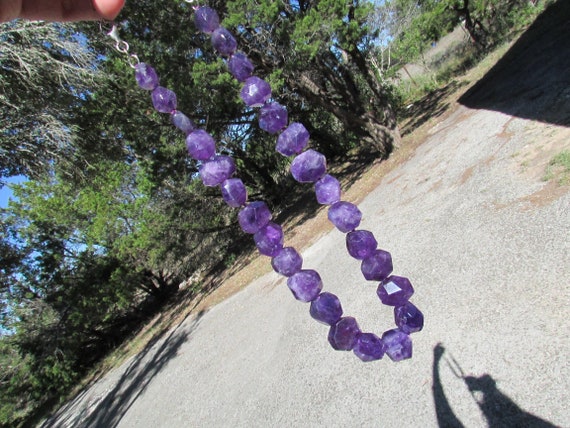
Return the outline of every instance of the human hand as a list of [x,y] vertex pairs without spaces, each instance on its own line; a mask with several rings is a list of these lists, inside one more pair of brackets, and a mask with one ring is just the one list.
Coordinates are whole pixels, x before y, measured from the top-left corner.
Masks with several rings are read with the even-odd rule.
[[0,22],[8,21],[18,18],[33,20],[60,21],[77,21],[84,20],[113,19],[118,15],[124,4],[124,0],[0,0]]

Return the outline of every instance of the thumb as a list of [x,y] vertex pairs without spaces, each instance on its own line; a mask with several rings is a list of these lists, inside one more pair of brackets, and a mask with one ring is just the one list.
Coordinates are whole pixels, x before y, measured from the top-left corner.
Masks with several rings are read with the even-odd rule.
[[93,0],[93,6],[99,15],[105,19],[111,20],[115,18],[119,13],[124,5],[124,0]]

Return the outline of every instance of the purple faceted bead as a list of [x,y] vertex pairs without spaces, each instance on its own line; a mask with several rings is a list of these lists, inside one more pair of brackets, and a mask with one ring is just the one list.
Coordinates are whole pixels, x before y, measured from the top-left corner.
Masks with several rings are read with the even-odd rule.
[[233,54],[236,50],[237,46],[237,42],[233,35],[226,29],[222,27],[218,27],[218,28],[214,30],[211,36],[212,46],[222,55],[229,56]]
[[320,179],[326,173],[326,159],[324,155],[314,150],[310,149],[295,157],[292,162],[290,167],[291,173],[297,182],[305,183],[314,182]]
[[177,105],[177,101],[176,96],[174,92],[164,87],[158,86],[152,91],[151,95],[154,108],[159,112],[164,113],[170,113],[175,110]]
[[204,130],[199,129],[192,132],[187,136],[186,141],[186,145],[189,153],[191,157],[197,160],[207,160],[211,158],[215,155],[216,146],[215,145],[215,140]]
[[254,241],[259,252],[264,255],[272,257],[276,256],[283,249],[284,235],[281,226],[272,222],[270,222],[254,234]]
[[270,84],[256,76],[251,77],[247,78],[241,91],[240,96],[245,104],[250,107],[260,107],[264,105],[266,101],[270,98],[271,94],[271,89]]
[[260,110],[259,115],[259,124],[260,128],[269,133],[274,134],[282,130],[287,124],[288,118],[288,114],[286,109],[281,105],[275,102],[268,104],[264,105]]
[[317,298],[323,287],[322,281],[318,273],[313,270],[301,270],[287,279],[287,284],[296,299],[305,302],[309,302]]
[[242,230],[247,233],[254,234],[260,229],[268,224],[272,217],[272,215],[269,209],[265,203],[261,201],[255,201],[242,208],[238,214],[238,221]]
[[354,317],[343,317],[336,324],[332,325],[329,331],[328,338],[330,345],[336,350],[344,350],[349,351],[353,349],[361,332],[357,322]]
[[204,185],[210,187],[219,185],[233,174],[236,168],[234,160],[228,156],[218,155],[213,157],[213,159],[206,161],[200,166],[199,173]]
[[404,305],[395,307],[394,312],[395,320],[396,324],[404,333],[409,334],[422,330],[424,323],[424,317],[421,311],[414,305],[410,302],[406,302]]
[[330,206],[328,213],[328,218],[341,232],[346,233],[356,229],[359,225],[362,218],[362,212],[353,204],[348,202],[340,201]]
[[318,180],[315,184],[315,190],[316,196],[318,203],[323,204],[332,204],[340,201],[341,189],[340,183],[337,179],[330,175],[326,174]]
[[370,280],[381,281],[385,279],[389,276],[393,269],[392,259],[390,253],[382,250],[376,250],[368,257],[363,260],[361,266],[361,270],[366,280]]
[[194,20],[195,24],[199,31],[206,33],[211,33],[218,28],[220,23],[218,13],[212,8],[205,6],[197,8],[194,14]]
[[409,335],[398,329],[394,329],[385,332],[382,336],[382,340],[386,347],[386,353],[392,360],[396,362],[411,358],[412,356],[412,342]]
[[286,247],[281,250],[276,256],[274,256],[271,262],[273,269],[278,273],[284,276],[289,277],[301,270],[303,261],[301,256],[294,248],[290,247]]
[[180,111],[173,111],[171,116],[173,125],[179,129],[187,135],[194,131],[195,126],[191,119],[190,119]]
[[337,323],[342,316],[343,312],[341,303],[337,296],[328,292],[324,292],[311,302],[310,309],[310,315],[316,320],[320,322],[331,326]]
[[377,246],[377,242],[372,232],[364,230],[354,230],[356,231],[349,232],[346,237],[346,244],[349,254],[356,259],[362,260],[373,254]]
[[228,68],[233,77],[240,82],[244,81],[251,76],[254,69],[253,65],[247,57],[247,56],[242,53],[237,52],[231,56],[228,62]]
[[383,357],[386,350],[386,346],[382,340],[379,337],[372,333],[363,333],[359,335],[355,345],[353,351],[362,361],[367,362],[381,359]]
[[383,304],[390,306],[401,306],[407,303],[407,302],[414,292],[414,290],[410,282],[407,278],[393,275],[387,278],[378,285],[377,294]]
[[229,206],[237,208],[244,205],[247,199],[247,191],[242,181],[238,178],[231,178],[224,181],[221,185],[221,190],[222,196],[224,200]]
[[309,140],[309,133],[303,125],[299,123],[293,122],[279,135],[276,145],[276,151],[285,156],[291,156],[300,153],[306,146]]
[[149,65],[145,63],[139,63],[135,65],[135,78],[138,84],[142,89],[149,90],[154,90],[159,84],[159,79],[155,70]]

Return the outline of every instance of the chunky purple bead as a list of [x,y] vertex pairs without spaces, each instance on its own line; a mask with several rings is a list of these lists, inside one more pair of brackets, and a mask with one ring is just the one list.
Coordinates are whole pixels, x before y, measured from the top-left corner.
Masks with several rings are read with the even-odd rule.
[[158,86],[151,93],[152,100],[154,108],[159,112],[164,113],[170,113],[176,109],[177,103],[176,94],[172,91],[164,87]]
[[198,170],[204,185],[210,187],[219,185],[224,181],[232,176],[236,169],[234,160],[228,156],[218,155],[209,160],[204,162]]
[[348,202],[340,201],[331,205],[328,211],[328,218],[341,232],[346,233],[356,229],[359,225],[362,218],[362,212],[353,204]]
[[282,130],[287,124],[288,118],[288,114],[286,108],[279,104],[275,102],[268,104],[264,105],[260,110],[259,115],[259,124],[260,128],[269,133],[274,134]]
[[191,157],[197,160],[207,160],[211,158],[215,155],[216,148],[215,141],[212,136],[202,129],[199,129],[192,132],[187,136],[186,141],[186,145],[189,153]]
[[407,278],[393,275],[390,276],[380,283],[377,289],[377,294],[383,304],[390,306],[401,306],[405,304],[413,294],[414,290],[410,282]]
[[270,84],[256,76],[251,77],[247,78],[241,91],[240,96],[245,104],[250,107],[260,107],[264,105],[266,101],[270,98],[271,94],[271,89]]
[[145,63],[139,63],[135,65],[135,78],[138,84],[142,89],[149,90],[154,90],[159,84],[159,79],[156,72],[153,67]]
[[284,235],[281,226],[272,222],[270,222],[254,234],[254,241],[259,252],[264,255],[271,257],[275,256],[283,249]]
[[328,292],[324,292],[311,302],[310,309],[310,315],[316,320],[320,322],[331,326],[337,323],[342,316],[343,312],[341,303],[337,296]]
[[233,54],[236,50],[237,46],[237,42],[233,35],[226,29],[222,27],[218,27],[218,28],[214,30],[211,36],[212,44],[215,50],[216,50],[222,55],[229,56]]
[[205,6],[197,8],[194,14],[194,21],[196,26],[199,31],[206,33],[211,33],[218,28],[220,23],[218,13],[212,8]]
[[272,217],[272,215],[269,209],[265,203],[261,201],[255,201],[242,208],[238,214],[238,221],[242,230],[247,233],[254,234],[260,229],[268,224]]
[[359,335],[355,345],[353,349],[354,354],[363,361],[367,362],[381,359],[384,355],[386,349],[386,345],[384,343],[379,337],[372,333],[363,333]]
[[424,323],[424,317],[421,311],[414,305],[410,302],[406,302],[404,305],[395,307],[394,310],[395,323],[404,333],[409,334],[422,330]]
[[353,349],[361,332],[357,322],[354,317],[343,317],[336,324],[332,325],[329,331],[328,338],[330,345],[336,350],[344,350],[349,351]]
[[372,232],[364,230],[356,230],[348,233],[346,236],[346,244],[349,254],[356,259],[362,260],[373,254],[377,246],[377,242]]
[[323,286],[322,281],[318,273],[313,270],[301,270],[287,279],[287,284],[296,299],[305,302],[309,302],[317,298]]
[[339,181],[335,178],[328,174],[326,174],[318,180],[315,184],[315,190],[317,202],[321,204],[325,204],[329,205],[340,201],[341,191],[341,187]]
[[173,125],[179,129],[187,135],[191,133],[195,128],[195,126],[191,119],[190,119],[180,111],[173,111],[171,116]]
[[228,68],[233,77],[237,80],[241,82],[245,81],[247,78],[251,77],[254,67],[248,58],[242,53],[238,52],[233,54],[228,61]]
[[314,182],[320,179],[326,173],[326,159],[324,155],[314,150],[310,149],[296,156],[293,160],[290,167],[291,173],[297,182],[305,183]]
[[381,281],[387,278],[392,272],[393,268],[392,259],[390,253],[378,249],[362,261],[361,270],[366,280],[370,280]]
[[386,353],[392,360],[396,362],[411,358],[412,356],[412,342],[409,335],[398,329],[394,329],[385,332],[382,336],[382,340],[386,346]]
[[278,273],[284,276],[289,277],[301,270],[303,261],[301,256],[294,248],[290,247],[286,247],[281,250],[278,254],[274,256],[271,262],[273,269]]
[[241,179],[237,178],[231,178],[224,181],[221,185],[221,193],[224,200],[229,206],[237,208],[244,205],[247,199],[247,192],[246,188]]
[[279,135],[276,145],[276,151],[285,156],[291,156],[295,154],[301,153],[308,143],[310,135],[306,128],[301,123],[293,122]]

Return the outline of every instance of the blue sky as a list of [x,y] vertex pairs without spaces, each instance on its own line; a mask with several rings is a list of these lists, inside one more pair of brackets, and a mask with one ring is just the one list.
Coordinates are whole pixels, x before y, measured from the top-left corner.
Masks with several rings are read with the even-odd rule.
[[7,207],[9,199],[12,197],[12,192],[10,188],[10,184],[18,184],[26,181],[26,177],[22,176],[16,176],[5,179],[5,185],[0,188],[0,208],[4,208]]

